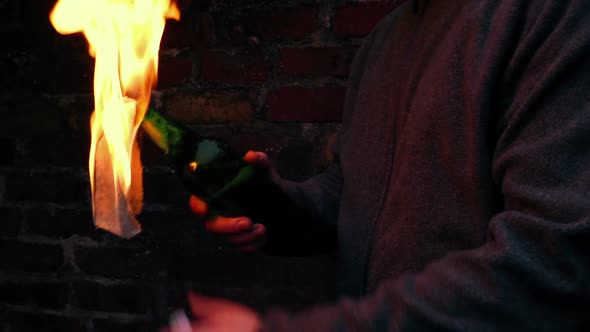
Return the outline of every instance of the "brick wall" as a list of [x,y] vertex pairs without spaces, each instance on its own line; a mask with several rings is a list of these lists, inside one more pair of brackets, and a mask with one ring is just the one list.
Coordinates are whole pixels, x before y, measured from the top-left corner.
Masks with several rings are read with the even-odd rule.
[[[332,255],[303,258],[277,258],[259,254],[244,256],[218,250],[213,239],[194,221],[188,209],[188,196],[160,154],[148,141],[142,146],[145,165],[145,211],[139,216],[145,232],[130,240],[123,240],[94,228],[92,223],[87,166],[90,133],[88,126],[92,105],[93,59],[88,56],[83,36],[61,36],[52,29],[47,16],[55,0],[0,0],[2,34],[0,38],[0,209],[0,331],[150,331],[165,323],[171,311],[183,305],[186,290],[234,299],[262,310],[277,304],[294,310],[335,298],[336,258]],[[199,130],[229,140],[240,152],[250,148],[267,151],[282,176],[300,181],[322,170],[330,161],[329,147],[338,128],[349,68],[356,49],[376,22],[394,7],[391,1],[301,0],[188,0],[180,2],[182,22],[169,21],[162,42],[159,84],[153,95],[169,114]]]

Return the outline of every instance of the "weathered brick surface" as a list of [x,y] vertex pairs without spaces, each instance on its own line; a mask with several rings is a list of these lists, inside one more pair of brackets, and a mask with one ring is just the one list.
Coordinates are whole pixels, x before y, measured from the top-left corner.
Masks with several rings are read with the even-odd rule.
[[148,248],[135,247],[125,248],[94,247],[76,247],[74,251],[75,263],[81,271],[89,275],[118,278],[147,279],[156,279],[161,277],[164,271],[164,264],[162,255]]
[[356,48],[352,47],[334,47],[312,48],[294,48],[288,47],[281,49],[280,62],[281,71],[285,74],[291,76],[299,76],[328,75],[338,77],[347,77],[349,70]]
[[161,59],[158,70],[158,77],[157,88],[160,89],[168,88],[180,85],[180,84],[193,78],[193,63],[190,58],[178,57],[177,58],[167,59]]
[[7,312],[5,315],[5,325],[8,332],[35,332],[39,331],[54,332],[62,332],[66,331],[71,332],[84,332],[88,331],[86,323],[84,319],[37,313]]
[[154,312],[158,310],[159,304],[153,287],[143,286],[139,286],[132,284],[106,285],[87,282],[89,283],[77,283],[73,285],[74,297],[73,305],[82,309],[108,312],[131,313],[144,314]]
[[64,264],[63,248],[59,245],[27,243],[14,240],[0,240],[0,271],[15,271],[32,272],[47,273],[51,274],[57,272]]
[[256,49],[246,49],[248,50],[236,52],[214,51],[205,51],[201,54],[200,75],[199,79],[203,81],[212,81],[234,83],[251,83],[262,82],[268,79],[270,75],[270,68],[263,55]]
[[7,176],[6,181],[6,187],[5,200],[9,202],[29,201],[34,202],[72,203],[83,202],[87,200],[88,191],[84,182],[72,174],[55,174],[45,173],[25,174],[15,173]]
[[82,94],[84,95],[68,96],[55,96],[54,99],[53,104],[57,105],[59,116],[61,119],[62,128],[68,128],[65,132],[60,134],[65,136],[70,135],[74,137],[79,136],[81,140],[86,141],[90,140],[91,134],[90,119],[95,107],[94,103],[94,99],[92,95]]
[[[274,121],[305,122],[322,122],[327,121],[336,122],[340,121],[345,94],[345,89],[341,87],[327,87],[309,88],[294,86],[292,87],[283,87],[271,92],[268,98],[269,115],[267,120]],[[328,99],[332,103],[325,103]]]
[[[213,17],[210,13],[202,11],[193,16],[196,28],[194,29],[196,30],[193,36],[194,43],[196,46],[196,48],[209,46],[215,43],[217,36],[215,21]],[[198,2],[204,5],[207,2],[202,1]]]
[[15,143],[13,140],[7,139],[0,139],[0,166],[9,166],[14,164],[16,152],[15,147]]
[[246,10],[240,20],[247,34],[259,37],[263,41],[292,40],[299,40],[303,39],[318,29],[318,23],[319,8],[316,6],[300,6],[292,8],[284,8],[254,12]]
[[62,282],[47,282],[35,283],[18,281],[8,281],[2,280],[0,283],[0,303],[23,305],[41,308],[57,309],[61,309],[66,306],[68,299],[68,293],[69,289],[68,285]]
[[[153,331],[153,320],[165,325],[168,312],[183,305],[187,289],[244,302],[260,311],[277,304],[293,310],[334,298],[336,287],[334,280],[335,257],[293,260],[253,255],[239,255],[218,249],[218,243],[188,208],[188,193],[170,170],[165,156],[149,142],[142,143],[145,171],[144,184],[146,209],[139,217],[145,231],[129,241],[93,227],[86,171],[90,137],[89,118],[94,107],[92,92],[94,61],[87,52],[87,43],[82,35],[61,36],[52,28],[47,16],[56,0],[39,0],[31,7],[28,1],[0,0],[0,11],[6,14],[1,21],[0,64],[0,126],[0,275],[11,276],[0,280],[0,331]],[[332,157],[328,148],[333,142],[343,106],[345,84],[352,58],[361,40],[384,14],[403,1],[276,0],[266,1],[180,0],[182,22],[168,21],[161,43],[158,86],[166,113],[203,133],[224,139],[241,154],[250,149],[268,152],[277,170],[286,178],[302,181],[327,165]],[[42,308],[46,314],[34,314]]]
[[179,50],[192,47],[195,45],[196,40],[194,36],[195,32],[191,25],[185,20],[177,21],[170,19],[167,20],[160,45],[160,49],[164,51],[170,49],[177,49]]
[[88,55],[86,59],[73,59],[69,57],[64,58],[57,55],[49,61],[38,64],[34,69],[35,73],[31,75],[31,80],[35,74],[35,81],[41,86],[45,92],[54,93],[91,93],[93,90],[94,60]]
[[250,96],[246,93],[228,91],[230,92],[197,92],[193,94],[179,94],[172,97],[166,102],[166,108],[169,116],[185,124],[209,124],[235,122],[247,122],[253,119],[254,113],[254,107]]
[[74,133],[65,131],[58,133],[54,133],[43,135],[38,135],[28,140],[24,144],[24,148],[26,155],[25,160],[27,166],[34,167],[47,167],[54,166],[83,168],[87,167],[90,147],[90,136],[82,133]]
[[21,209],[13,207],[0,207],[0,236],[10,237],[16,235],[20,232],[23,219],[23,214]]
[[54,104],[38,96],[30,99],[19,101],[17,103],[5,105],[0,111],[3,117],[11,119],[10,121],[0,121],[0,137],[16,138],[29,137],[33,137],[40,135],[54,133],[63,128],[59,110]]
[[97,239],[101,238],[102,232],[97,231],[93,223],[92,211],[88,210],[82,211],[77,210],[63,209],[58,210],[53,213],[43,208],[34,208],[28,211],[27,224],[27,233],[36,235],[40,235],[61,238],[67,238],[76,235]]
[[265,133],[256,134],[250,133],[228,133],[217,136],[221,139],[229,144],[239,155],[243,155],[250,150],[258,151],[262,151],[266,153],[273,159],[281,151],[284,146],[288,144],[288,137],[279,134]]
[[336,36],[340,38],[351,37],[362,37],[368,34],[381,18],[382,18],[394,9],[399,4],[395,1],[383,0],[384,1],[368,2],[363,2],[348,4],[337,8],[335,14],[333,21],[333,29]]

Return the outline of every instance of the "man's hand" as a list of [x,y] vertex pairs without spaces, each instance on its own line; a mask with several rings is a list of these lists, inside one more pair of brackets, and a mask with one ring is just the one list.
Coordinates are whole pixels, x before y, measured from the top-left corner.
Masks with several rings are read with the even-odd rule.
[[[221,242],[229,245],[239,251],[244,252],[248,252],[255,251],[263,247],[266,243],[266,228],[261,224],[254,224],[251,219],[246,216],[238,217],[227,217],[219,216],[212,219],[205,220],[205,228],[209,231],[217,235]],[[244,157],[245,161],[267,171],[270,179],[279,177],[274,171],[271,166],[267,155],[262,152],[248,151]],[[190,199],[189,203],[192,210],[195,214],[201,217],[205,217],[208,211],[208,207],[206,203],[198,197],[193,195]]]
[[168,329],[163,329],[166,332],[256,332],[261,330],[262,323],[258,314],[247,307],[237,303],[220,299],[206,297],[190,293],[188,298],[192,313],[197,320],[190,322],[190,330],[187,323],[183,323],[175,324],[173,321]]

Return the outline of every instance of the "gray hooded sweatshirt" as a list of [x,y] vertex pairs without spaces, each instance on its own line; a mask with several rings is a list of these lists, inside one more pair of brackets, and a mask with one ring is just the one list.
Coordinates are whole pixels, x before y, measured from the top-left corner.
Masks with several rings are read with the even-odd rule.
[[264,315],[265,329],[278,331],[590,331],[590,0],[431,0],[427,7],[415,10],[412,2],[405,2],[378,24],[357,53],[351,72],[335,162],[326,171],[302,183],[283,183],[289,195],[323,222],[336,224],[345,293],[339,302],[310,308],[296,314],[274,309]]

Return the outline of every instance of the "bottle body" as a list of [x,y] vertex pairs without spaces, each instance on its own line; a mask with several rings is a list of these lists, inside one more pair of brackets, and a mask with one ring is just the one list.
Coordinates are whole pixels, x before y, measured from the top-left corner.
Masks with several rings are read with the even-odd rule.
[[291,215],[301,212],[285,194],[269,177],[266,171],[256,166],[246,163],[243,158],[222,141],[216,138],[199,136],[195,132],[179,123],[165,117],[151,108],[147,113],[141,126],[154,143],[164,151],[180,177],[185,187],[193,194],[198,196],[208,204],[210,213],[214,215],[233,216],[249,216],[254,222],[269,225],[277,218],[277,213],[286,213]]

